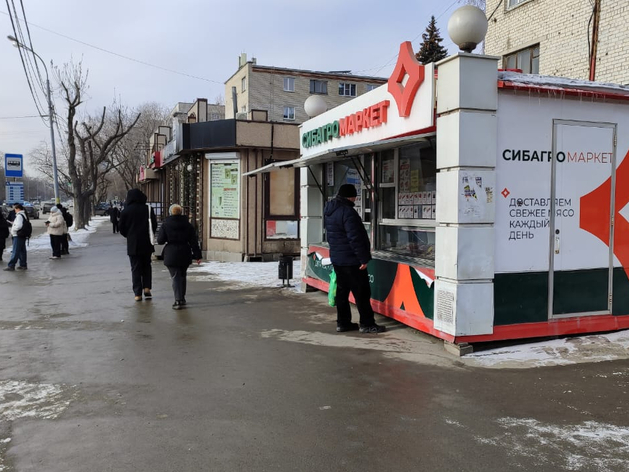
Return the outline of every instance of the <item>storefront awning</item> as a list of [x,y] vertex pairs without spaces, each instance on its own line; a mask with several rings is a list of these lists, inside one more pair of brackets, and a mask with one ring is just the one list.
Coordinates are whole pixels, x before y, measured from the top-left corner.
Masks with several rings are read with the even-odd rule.
[[353,146],[328,149],[320,153],[308,157],[285,161],[276,162],[242,174],[245,176],[250,176],[273,171],[281,168],[292,167],[306,167],[311,165],[320,164],[341,160],[357,155],[374,152],[389,148],[423,141],[428,144],[430,137],[435,136],[435,132],[425,134],[401,137],[361,144]]

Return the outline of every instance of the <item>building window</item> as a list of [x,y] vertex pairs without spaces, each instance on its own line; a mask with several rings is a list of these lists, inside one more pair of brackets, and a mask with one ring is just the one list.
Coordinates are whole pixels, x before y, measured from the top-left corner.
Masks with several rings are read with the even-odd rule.
[[530,0],[508,0],[507,4],[507,8],[511,8],[517,6],[526,2]]
[[295,91],[294,87],[295,83],[295,78],[291,77],[285,77],[283,80],[283,90],[289,92],[293,92]]
[[379,85],[367,84],[366,87],[366,91],[368,92],[377,88],[378,86]]
[[310,93],[313,94],[326,94],[327,96],[327,81],[316,80],[312,79],[314,80],[310,80]]
[[266,200],[265,198],[266,234],[266,239],[299,239],[299,175],[295,168],[291,167],[269,173],[265,182]]
[[244,92],[246,91],[246,77],[243,77],[241,81],[241,91]]
[[342,96],[350,96],[355,97],[356,95],[356,84],[344,83],[340,82],[342,83],[339,83],[339,95]]
[[503,60],[503,67],[507,69],[519,69],[526,74],[539,74],[539,45],[530,47],[505,56]]
[[283,119],[289,121],[294,121],[295,119],[295,107],[284,107],[284,114]]

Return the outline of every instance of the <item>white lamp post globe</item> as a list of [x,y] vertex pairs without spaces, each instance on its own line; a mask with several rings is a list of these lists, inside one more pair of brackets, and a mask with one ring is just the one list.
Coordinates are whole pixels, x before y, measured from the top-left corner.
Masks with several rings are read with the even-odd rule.
[[327,111],[327,106],[323,97],[319,95],[311,95],[304,103],[304,109],[307,115],[312,118],[321,114]]
[[457,9],[450,18],[448,24],[448,33],[453,42],[458,45],[460,49],[466,52],[471,53],[479,43],[483,41],[487,32],[488,22],[484,12],[475,6],[470,5],[466,5]]

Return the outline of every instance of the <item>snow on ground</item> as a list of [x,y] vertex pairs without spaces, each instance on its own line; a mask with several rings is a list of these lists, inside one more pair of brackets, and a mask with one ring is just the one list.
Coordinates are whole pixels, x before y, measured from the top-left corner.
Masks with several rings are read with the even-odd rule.
[[629,330],[605,334],[585,335],[518,345],[483,351],[467,355],[463,358],[467,364],[485,367],[514,368],[525,368],[585,363],[600,362],[619,359],[625,359],[629,357]]
[[[74,230],[74,226],[70,228],[69,234],[72,239],[69,244],[69,249],[89,246],[88,245],[88,239],[91,234],[97,231],[97,228],[104,222],[109,220],[105,217],[96,217],[91,219],[89,225],[86,229]],[[27,246],[27,251],[51,250],[50,237],[46,232],[30,239]]]
[[[193,264],[189,270],[189,279],[197,281],[203,281],[220,280],[232,282],[234,287],[252,286],[269,287],[278,287],[282,285],[282,280],[278,278],[278,262],[224,262],[209,261],[203,262],[199,265]],[[301,282],[300,273],[300,260],[293,260],[293,272],[294,278],[290,279],[291,291],[300,292],[299,286]]]

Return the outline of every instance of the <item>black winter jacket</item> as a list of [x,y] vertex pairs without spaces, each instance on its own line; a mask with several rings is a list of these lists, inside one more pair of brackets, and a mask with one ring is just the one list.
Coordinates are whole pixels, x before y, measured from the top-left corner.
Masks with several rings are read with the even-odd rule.
[[151,243],[149,235],[149,210],[152,229],[154,234],[157,228],[157,220],[153,211],[146,204],[147,196],[137,188],[129,190],[125,204],[125,208],[120,215],[119,228],[120,233],[127,239],[127,254],[131,256],[148,255],[154,253],[154,247]]
[[[7,221],[1,213],[0,214],[0,239],[6,239],[9,235],[9,225]],[[0,256],[1,258],[1,253]]]
[[337,196],[334,200],[327,203],[324,210],[325,224],[327,238],[330,248],[330,257],[333,264],[340,266],[357,266],[368,263],[371,259],[370,244],[369,238],[360,217],[354,208],[354,203],[345,198]]
[[174,215],[165,219],[161,227],[157,237],[158,244],[166,244],[163,251],[164,265],[175,267],[187,267],[195,260],[201,259],[201,253],[194,228],[188,221],[187,217],[183,215]]

